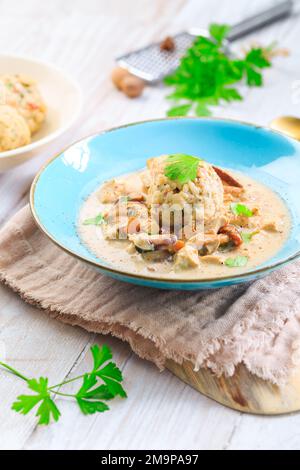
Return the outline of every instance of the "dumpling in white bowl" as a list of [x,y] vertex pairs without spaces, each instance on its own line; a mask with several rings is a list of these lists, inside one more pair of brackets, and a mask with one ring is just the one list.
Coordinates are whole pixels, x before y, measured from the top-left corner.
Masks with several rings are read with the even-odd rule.
[[0,105],[0,152],[15,149],[22,146],[29,144],[31,139],[31,135],[29,127],[26,121],[18,111],[14,108],[10,106],[6,105]]
[[0,86],[2,103],[14,107],[23,117],[26,121],[32,134],[39,130],[45,118],[47,108],[40,93],[36,82],[31,78],[23,74],[7,74],[3,75],[0,75]]

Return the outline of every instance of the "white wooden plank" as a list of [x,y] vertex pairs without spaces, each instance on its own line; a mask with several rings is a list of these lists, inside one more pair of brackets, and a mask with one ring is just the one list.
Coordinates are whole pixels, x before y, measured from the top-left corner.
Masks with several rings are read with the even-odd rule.
[[[204,449],[221,448],[224,443],[230,436],[231,430],[239,417],[239,413],[221,407],[207,398],[201,396],[170,373],[166,371],[159,374],[155,366],[132,356],[123,369],[123,373],[125,378],[124,385],[128,393],[127,400],[120,399],[111,404],[111,411],[89,417],[83,416],[72,403],[64,401],[59,403],[64,417],[55,427],[51,433],[48,429],[36,429],[26,444],[24,449],[196,449]],[[87,357],[82,362],[74,372],[75,376],[80,374],[87,368]]]

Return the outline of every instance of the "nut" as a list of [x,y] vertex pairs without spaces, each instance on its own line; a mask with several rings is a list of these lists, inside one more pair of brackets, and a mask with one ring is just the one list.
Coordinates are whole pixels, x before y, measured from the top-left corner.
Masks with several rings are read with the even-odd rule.
[[143,81],[137,77],[134,76],[129,74],[129,75],[124,77],[121,81],[120,87],[121,89],[128,97],[133,98],[137,97],[141,95],[145,85]]
[[175,43],[172,37],[168,36],[161,42],[160,47],[160,49],[164,51],[170,51],[168,52],[174,51],[175,47]]
[[111,74],[111,77],[112,81],[116,87],[120,90],[121,90],[121,84],[124,78],[131,75],[130,74],[127,70],[126,70],[120,67],[115,67],[117,68],[114,68]]

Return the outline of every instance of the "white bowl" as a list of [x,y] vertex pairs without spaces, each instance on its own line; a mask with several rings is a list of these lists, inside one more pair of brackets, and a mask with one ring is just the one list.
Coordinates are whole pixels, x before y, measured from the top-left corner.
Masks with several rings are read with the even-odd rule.
[[25,74],[37,81],[38,87],[46,104],[47,108],[46,118],[39,131],[33,135],[31,143],[13,150],[0,152],[0,173],[21,164],[35,156],[40,151],[42,147],[49,143],[65,132],[72,126],[79,115],[81,108],[82,98],[80,89],[76,82],[61,70],[51,64],[41,61],[23,56],[19,56],[0,54],[0,74],[12,74],[21,73]]

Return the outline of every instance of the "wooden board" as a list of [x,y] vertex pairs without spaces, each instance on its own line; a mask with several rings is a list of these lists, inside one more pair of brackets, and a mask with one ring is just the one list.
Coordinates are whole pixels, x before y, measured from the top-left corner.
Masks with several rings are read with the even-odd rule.
[[269,415],[273,415],[289,413],[300,410],[300,369],[290,380],[288,384],[281,388],[250,373],[244,365],[239,365],[233,377],[226,377],[222,376],[219,378],[212,374],[209,370],[203,369],[196,371],[193,370],[193,365],[187,360],[182,366],[170,360],[167,364],[167,368],[179,378],[206,396],[230,408],[246,413]]

